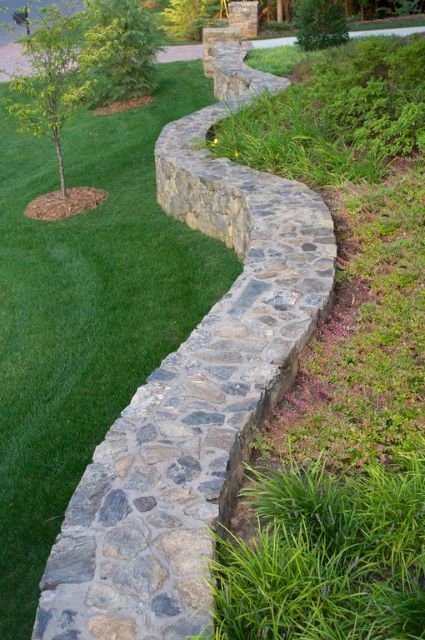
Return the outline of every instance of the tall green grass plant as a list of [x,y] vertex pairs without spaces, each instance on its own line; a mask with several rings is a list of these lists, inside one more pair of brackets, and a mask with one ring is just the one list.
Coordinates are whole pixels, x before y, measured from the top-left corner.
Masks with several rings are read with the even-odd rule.
[[294,464],[265,476],[257,472],[252,486],[244,492],[251,500],[264,528],[259,527],[255,542],[250,544],[232,537],[219,543],[219,560],[214,563],[217,637],[221,640],[280,640],[284,638],[301,640],[416,640],[425,637],[424,593],[425,491],[425,456],[420,454],[401,461],[394,468],[370,464],[363,474],[342,478],[328,473],[321,461],[307,469]]

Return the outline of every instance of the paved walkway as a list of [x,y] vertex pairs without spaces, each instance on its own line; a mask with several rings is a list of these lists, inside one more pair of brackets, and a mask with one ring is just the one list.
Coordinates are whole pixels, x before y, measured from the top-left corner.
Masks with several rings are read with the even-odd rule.
[[[15,43],[9,43],[0,47],[0,81],[8,81],[8,75],[13,73],[18,70],[28,71],[28,65],[22,55],[22,50],[19,44]],[[186,61],[190,60],[201,59],[203,48],[199,43],[195,45],[187,45],[165,46],[158,56],[158,62],[162,63],[178,61]],[[416,33],[425,33],[425,26],[412,27],[351,32],[349,37],[356,38],[370,36],[389,36],[393,35],[404,36],[410,35]],[[296,37],[286,37],[263,40],[258,40],[250,41],[246,43],[247,48],[256,48],[260,49],[269,48],[286,45],[293,45],[296,41]]]
[[[350,32],[350,38],[357,38],[371,36],[390,36],[394,35],[399,36],[407,36],[416,33],[421,33],[425,32],[425,26],[420,26],[416,27],[408,27],[389,29],[370,30]],[[250,42],[253,48],[263,49],[287,45],[295,45],[297,38],[295,37],[285,37],[283,38],[276,38],[264,40],[257,40]]]

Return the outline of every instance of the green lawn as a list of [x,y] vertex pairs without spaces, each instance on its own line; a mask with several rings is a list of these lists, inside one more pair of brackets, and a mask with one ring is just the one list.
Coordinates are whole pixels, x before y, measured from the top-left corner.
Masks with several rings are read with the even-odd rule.
[[360,31],[373,30],[390,29],[403,28],[423,26],[425,25],[425,19],[421,18],[416,18],[412,15],[410,19],[402,19],[391,21],[373,21],[369,24],[365,22],[358,24],[352,24],[348,22],[349,31]]
[[307,59],[311,54],[303,51],[297,46],[287,45],[275,47],[268,49],[253,49],[249,51],[247,59],[248,66],[258,70],[280,76],[286,76],[291,74],[295,66],[303,59]]
[[[68,502],[92,454],[94,448],[145,378],[169,352],[177,348],[216,300],[222,297],[241,270],[240,262],[225,247],[165,215],[156,203],[153,146],[164,124],[213,102],[210,83],[202,77],[200,62],[163,65],[158,67],[159,87],[154,104],[117,116],[96,118],[83,109],[66,129],[64,148],[70,186],[91,185],[109,191],[107,203],[97,210],[56,223],[35,222],[21,215],[28,201],[58,187],[53,147],[49,143],[19,135],[3,113],[0,118],[1,161],[0,172],[0,518],[0,640],[28,640],[38,597],[38,583]],[[3,84],[0,91],[3,96],[9,90]]]

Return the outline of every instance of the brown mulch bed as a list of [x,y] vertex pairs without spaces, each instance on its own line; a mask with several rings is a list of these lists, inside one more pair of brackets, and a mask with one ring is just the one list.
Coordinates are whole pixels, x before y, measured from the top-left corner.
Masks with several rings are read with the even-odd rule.
[[41,196],[29,203],[25,210],[24,215],[33,219],[51,221],[60,220],[95,209],[103,202],[105,201],[108,195],[106,191],[89,187],[81,187],[77,188],[72,188],[67,190],[67,198],[64,199],[60,191],[52,192]]
[[97,116],[112,115],[123,112],[128,110],[133,109],[150,104],[155,100],[152,96],[143,96],[131,100],[119,102],[115,102],[105,107],[100,107],[93,111],[93,115]]

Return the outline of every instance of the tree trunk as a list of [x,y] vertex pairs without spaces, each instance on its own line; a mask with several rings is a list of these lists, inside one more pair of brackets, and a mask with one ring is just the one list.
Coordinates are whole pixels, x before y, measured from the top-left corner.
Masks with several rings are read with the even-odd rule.
[[345,17],[348,18],[350,14],[350,11],[349,0],[344,0],[344,3]]
[[56,134],[54,138],[55,147],[58,160],[59,168],[60,179],[61,193],[63,198],[67,198],[67,193],[66,189],[65,178],[64,166],[62,150],[61,146],[60,135]]
[[277,0],[277,20],[278,22],[282,22],[283,20],[283,0]]
[[283,0],[284,18],[285,22],[288,23],[290,22],[290,4],[289,0]]

